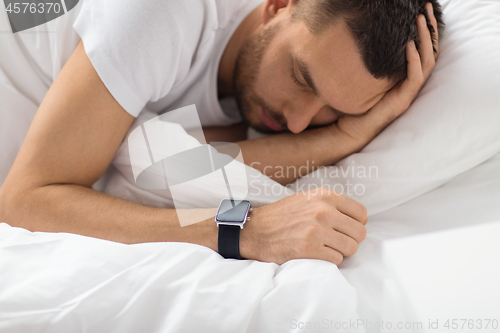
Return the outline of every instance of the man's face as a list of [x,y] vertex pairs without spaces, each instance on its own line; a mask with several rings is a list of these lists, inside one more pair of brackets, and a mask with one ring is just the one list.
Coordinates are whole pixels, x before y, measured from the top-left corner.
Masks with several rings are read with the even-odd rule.
[[287,130],[298,134],[310,126],[322,126],[331,124],[343,115],[361,115],[373,107],[395,83],[374,78],[365,67],[354,38],[343,19],[319,35],[313,35],[302,21],[290,23],[290,8],[286,7],[271,21],[264,25],[250,39],[246,41],[239,54],[234,75],[234,91],[241,113],[248,124],[261,132],[273,133]]

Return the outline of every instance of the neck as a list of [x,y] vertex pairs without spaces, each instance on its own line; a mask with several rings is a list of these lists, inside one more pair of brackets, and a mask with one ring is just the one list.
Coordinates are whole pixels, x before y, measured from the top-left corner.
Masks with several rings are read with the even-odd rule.
[[247,16],[238,27],[228,43],[220,61],[218,75],[218,91],[219,97],[221,97],[233,94],[233,75],[237,58],[240,50],[245,41],[257,30],[261,23],[261,14],[264,3],[263,3],[247,15]]

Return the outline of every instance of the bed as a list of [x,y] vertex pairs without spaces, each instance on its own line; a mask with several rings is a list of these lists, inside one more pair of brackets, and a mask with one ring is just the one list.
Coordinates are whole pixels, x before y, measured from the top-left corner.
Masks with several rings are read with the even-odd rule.
[[[0,222],[0,332],[274,332],[433,332],[449,330],[455,332],[499,332],[500,315],[500,200],[500,1],[486,0],[442,0],[447,27],[442,42],[442,53],[432,76],[411,108],[364,149],[338,163],[337,167],[376,165],[379,169],[377,177],[362,180],[367,190],[354,198],[365,204],[369,212],[368,235],[354,256],[346,258],[340,266],[321,260],[293,260],[280,265],[249,260],[226,260],[209,248],[185,243],[151,243],[128,245],[73,234],[32,232]],[[108,171],[96,188],[141,203],[168,206],[169,195],[136,187],[125,142]],[[26,130],[37,104],[16,90],[0,72],[0,97],[6,101],[0,115],[4,116],[8,107],[31,110],[24,123],[19,119],[19,127]],[[307,185],[317,184],[322,179],[332,186],[352,181],[348,174],[334,180],[318,173],[299,179],[279,195],[262,196],[248,193],[256,202],[263,204],[275,201]],[[17,147],[2,151],[2,159],[15,154]],[[215,201],[219,200],[213,189],[205,189]],[[247,172],[263,178],[253,169],[247,168]]]
[[[492,158],[435,190],[397,207],[371,217],[367,225],[368,235],[355,256],[347,258],[339,267],[321,260],[294,260],[281,265],[251,261],[225,260],[210,249],[186,243],[154,243],[127,245],[71,234],[31,232],[2,223],[0,230],[0,332],[292,332],[311,327],[308,331],[321,332],[385,332],[380,326],[383,321],[392,325],[423,322],[423,329],[398,331],[433,331],[427,326],[438,319],[442,330],[447,319],[481,319],[500,320],[500,203],[500,154]],[[487,330],[483,328],[481,332],[496,332],[492,322]]]

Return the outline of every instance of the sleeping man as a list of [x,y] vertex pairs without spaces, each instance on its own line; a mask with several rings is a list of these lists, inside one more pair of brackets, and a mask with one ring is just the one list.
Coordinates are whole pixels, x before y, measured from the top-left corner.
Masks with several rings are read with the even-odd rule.
[[[250,220],[241,231],[221,234],[212,219],[181,228],[174,209],[147,207],[93,190],[92,186],[105,172],[134,120],[146,106],[158,114],[192,104],[196,105],[208,141],[234,141],[240,146],[246,164],[259,166],[269,177],[284,185],[294,180],[293,175],[275,176],[272,168],[280,166],[309,168],[330,165],[361,149],[389,124],[408,109],[434,68],[438,53],[438,29],[442,27],[440,7],[436,1],[412,0],[218,0],[141,1],[133,0],[83,0],[75,21],[67,29],[75,29],[81,40],[48,91],[35,116],[21,148],[0,191],[0,221],[35,231],[75,233],[125,243],[176,241],[199,244],[217,251],[222,247],[234,255],[224,256],[280,263],[297,258],[323,259],[338,264],[347,256],[354,254],[366,234],[367,211],[360,203],[327,190],[311,195],[297,193],[275,203],[253,209]],[[221,107],[218,99],[235,98],[240,113],[233,114]],[[247,126],[261,132],[275,134],[264,138],[246,140]]]

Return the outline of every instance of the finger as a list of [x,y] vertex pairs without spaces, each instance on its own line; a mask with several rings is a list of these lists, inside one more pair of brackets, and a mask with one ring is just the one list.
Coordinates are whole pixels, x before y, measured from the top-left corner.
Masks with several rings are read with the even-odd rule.
[[435,39],[434,43],[434,47],[436,51],[435,57],[437,60],[437,58],[439,54],[439,36],[438,25],[437,20],[434,14],[434,9],[432,4],[427,2],[426,7],[426,8],[430,22],[434,29],[435,34],[434,39]]
[[422,67],[425,79],[427,79],[435,65],[435,58],[432,41],[431,35],[429,29],[428,29],[426,20],[424,15],[420,14],[417,18],[417,27],[420,43],[420,48],[419,48],[421,60]]
[[335,241],[324,239],[323,235],[321,238],[316,238],[315,242],[314,244],[310,243],[301,247],[299,246],[295,249],[296,251],[295,255],[287,258],[284,262],[289,260],[296,259],[314,259],[325,260],[333,263],[339,265],[343,261],[344,255],[336,249],[324,244],[328,243],[333,245]]
[[326,189],[321,197],[327,202],[332,205],[340,212],[350,217],[355,220],[359,223],[364,224],[367,218],[367,211],[365,207],[360,203],[350,198],[333,191]]
[[331,219],[329,226],[333,229],[339,232],[344,234],[349,237],[353,238],[356,242],[360,243],[365,239],[366,235],[366,227],[363,225],[366,223],[360,223],[349,216],[346,215],[339,212],[337,212],[335,218]]
[[344,256],[350,256],[356,253],[358,248],[358,243],[354,239],[332,229],[328,229],[324,231],[322,240],[325,245],[339,252]]
[[[400,92],[401,90],[400,98],[411,103],[418,93],[420,89],[425,81],[424,75],[422,70],[422,66],[419,53],[416,49],[415,42],[410,40],[406,47],[406,55],[408,64],[408,68],[407,79],[403,81]],[[411,105],[407,104],[406,109]]]
[[344,257],[340,252],[336,250],[325,245],[320,248],[320,249],[316,258],[315,259],[325,260],[333,263],[338,266],[343,261]]

